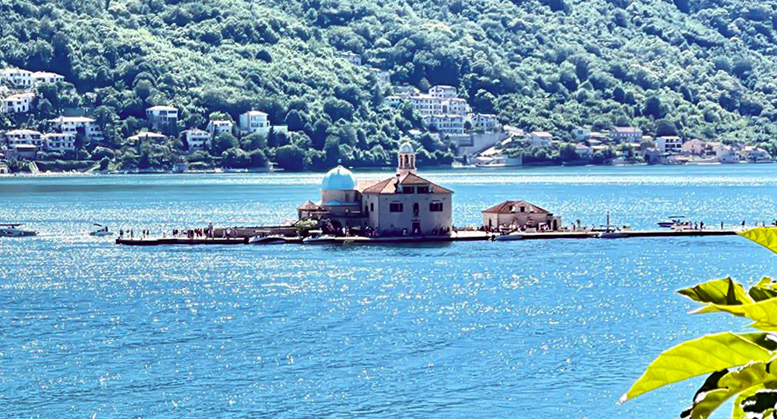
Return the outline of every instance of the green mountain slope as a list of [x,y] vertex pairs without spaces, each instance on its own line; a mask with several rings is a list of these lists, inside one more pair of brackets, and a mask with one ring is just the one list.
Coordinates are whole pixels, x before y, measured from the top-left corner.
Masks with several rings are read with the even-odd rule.
[[[393,84],[410,84],[424,89],[435,84],[454,84],[476,111],[497,113],[502,122],[529,130],[550,129],[563,138],[576,125],[593,124],[596,128],[633,124],[654,133],[769,143],[777,131],[775,60],[776,47],[777,3],[770,1],[715,0],[697,1],[567,0],[345,1],[317,0],[251,1],[187,0],[0,1],[0,63],[32,70],[51,70],[65,75],[78,91],[78,96],[63,90],[46,94],[46,103],[27,120],[2,120],[4,126],[27,125],[76,105],[95,109],[118,151],[123,139],[143,125],[143,109],[152,104],[172,104],[182,110],[182,128],[204,125],[211,112],[226,112],[233,118],[252,107],[269,113],[273,124],[286,124],[300,132],[243,145],[248,152],[258,150],[272,158],[283,145],[282,157],[295,159],[289,166],[324,168],[339,161],[364,165],[386,165],[401,135],[422,125],[410,109],[393,109],[380,103],[384,94],[368,71],[335,58],[336,51],[360,52],[368,65],[390,71]],[[450,162],[449,147],[427,138],[423,142],[425,163]]]

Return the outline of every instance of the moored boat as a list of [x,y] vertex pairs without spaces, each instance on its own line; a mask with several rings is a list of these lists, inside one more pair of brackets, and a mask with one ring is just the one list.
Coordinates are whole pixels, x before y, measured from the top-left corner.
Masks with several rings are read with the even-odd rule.
[[0,237],[27,237],[36,236],[38,232],[32,231],[19,229],[18,227],[22,226],[22,224],[0,224]]
[[495,237],[494,240],[497,241],[513,241],[522,240],[524,237],[522,233],[518,232],[512,232],[514,233],[503,234]]
[[338,243],[337,239],[333,236],[323,235],[322,236],[310,237],[303,239],[303,244],[310,245],[333,244]]
[[613,239],[628,238],[629,234],[625,232],[621,231],[606,231],[608,232],[604,232],[600,233],[599,238],[604,239]]
[[257,236],[250,239],[248,244],[257,245],[286,244],[286,239],[281,236],[267,236],[261,237]]
[[113,232],[109,231],[109,228],[100,224],[93,224],[98,227],[100,227],[98,229],[93,231],[88,234],[91,236],[100,237],[104,237],[113,235]]

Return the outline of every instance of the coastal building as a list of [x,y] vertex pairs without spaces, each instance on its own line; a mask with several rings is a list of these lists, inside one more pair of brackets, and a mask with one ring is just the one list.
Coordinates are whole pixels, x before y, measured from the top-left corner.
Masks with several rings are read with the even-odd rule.
[[576,144],[575,146],[575,150],[576,154],[582,158],[586,159],[590,159],[593,155],[594,151],[593,148],[584,144]]
[[753,163],[760,163],[771,162],[772,158],[771,154],[767,151],[761,148],[754,146],[746,146],[739,153],[743,160]]
[[558,231],[562,225],[562,220],[560,216],[556,216],[548,211],[526,201],[522,200],[509,200],[482,211],[483,217],[483,225],[490,230],[505,228],[511,230],[522,230],[533,228],[540,230]]
[[432,86],[429,90],[429,96],[436,98],[449,99],[458,98],[458,94],[456,88],[452,86],[442,85]]
[[590,136],[591,132],[590,128],[586,127],[581,127],[583,128],[577,128],[572,131],[572,135],[575,141],[578,142],[586,142],[590,140]]
[[614,143],[627,143],[640,142],[643,132],[641,129],[633,127],[616,127],[610,130],[610,137]]
[[553,135],[547,132],[532,132],[527,139],[528,144],[532,146],[540,148],[545,147],[551,147],[553,139]]
[[706,154],[708,146],[706,142],[699,139],[693,139],[683,143],[681,149],[683,153],[696,156],[702,156]]
[[452,229],[452,191],[435,184],[417,175],[416,170],[416,154],[411,144],[406,142],[401,145],[398,154],[398,164],[396,175],[381,181],[358,182],[352,173],[346,168],[339,166],[327,173],[322,182],[321,199],[318,203],[308,201],[297,209],[300,220],[312,219],[324,224],[330,223],[336,231],[359,229],[363,234],[383,236],[402,235],[439,235],[446,234]]
[[45,144],[41,133],[37,131],[25,129],[19,129],[6,132],[5,135],[7,146],[10,148],[20,145],[31,145],[35,146],[37,150],[42,150],[45,146]]
[[26,113],[30,111],[32,107],[32,102],[35,97],[34,93],[27,92],[25,93],[14,94],[3,99],[4,107],[4,112],[11,113]]
[[501,126],[495,114],[491,114],[471,113],[468,115],[468,119],[471,123],[473,129],[481,131],[488,133],[496,132],[500,130]]
[[433,115],[425,116],[423,120],[425,125],[438,131],[444,134],[464,134],[464,119],[461,115],[445,114]]
[[263,112],[253,110],[240,115],[239,122],[241,131],[245,133],[259,133],[265,135],[269,133],[271,127],[268,118],[268,114]]
[[33,72],[31,75],[32,83],[35,85],[46,83],[56,83],[64,81],[65,77],[57,73],[49,72]]
[[716,148],[715,153],[716,158],[719,163],[726,164],[735,164],[740,163],[741,160],[738,151],[733,148],[729,146],[721,145],[720,147]]
[[176,128],[178,120],[178,111],[176,108],[169,106],[154,106],[146,110],[146,115],[150,128],[165,133],[173,133]]
[[227,120],[213,120],[208,123],[206,130],[210,133],[213,138],[217,137],[223,133],[227,132],[231,134],[232,133],[233,123]]
[[198,129],[191,129],[184,132],[186,141],[190,152],[202,150],[206,150],[210,148],[211,140],[211,134],[206,131]]
[[339,52],[337,53],[338,57],[344,59],[350,63],[355,66],[360,66],[362,63],[362,58],[360,54],[353,53],[353,52],[346,51],[344,52]]
[[7,150],[5,150],[5,157],[8,159],[30,160],[34,160],[37,158],[37,154],[39,150],[37,146],[30,144],[16,144],[18,145],[9,146]]
[[141,131],[135,135],[128,138],[127,139],[130,143],[134,143],[146,141],[149,142],[155,142],[160,144],[165,142],[168,136],[158,133],[145,131]]
[[33,87],[32,72],[26,70],[11,68],[3,69],[1,73],[3,79],[12,87],[19,89],[28,89]]
[[656,148],[659,152],[664,153],[671,154],[675,154],[679,153],[682,149],[682,145],[683,143],[680,137],[672,136],[657,137],[655,141]]
[[76,135],[71,133],[47,133],[42,136],[46,151],[57,152],[64,152],[75,151],[76,147],[75,146]]
[[96,124],[94,119],[86,117],[71,117],[61,116],[51,121],[54,128],[63,133],[76,135],[81,130],[87,139],[94,141],[104,141],[104,135],[100,127]]

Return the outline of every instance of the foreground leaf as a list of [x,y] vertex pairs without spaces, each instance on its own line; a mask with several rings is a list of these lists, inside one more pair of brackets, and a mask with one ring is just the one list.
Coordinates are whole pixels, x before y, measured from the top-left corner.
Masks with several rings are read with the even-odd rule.
[[727,312],[737,316],[749,318],[755,322],[752,326],[762,330],[773,331],[777,328],[777,299],[770,299],[751,304],[737,305],[728,305],[710,304],[691,313],[698,314],[716,312]]
[[775,282],[770,278],[765,277],[760,280],[757,284],[750,288],[748,293],[753,300],[757,302],[767,300],[773,298],[777,298],[777,282]]
[[[717,388],[704,392],[700,393],[695,397],[694,404],[690,411],[690,419],[707,419],[715,410],[732,397],[747,390],[749,395],[753,395],[748,390],[754,389],[758,390],[777,382],[777,376],[772,372],[775,366],[770,363],[756,362],[747,365],[738,370],[730,372],[718,377],[714,375],[710,378],[715,378]],[[706,387],[711,383],[705,383]]]
[[699,302],[723,305],[741,305],[755,302],[748,294],[742,285],[735,282],[729,277],[721,279],[714,280],[689,288],[679,290],[678,293]]
[[758,344],[754,343],[752,339],[728,332],[715,335],[710,335],[683,343],[668,350],[651,363],[643,375],[619,401],[624,402],[665,385],[681,381],[693,377],[747,364],[754,361],[768,361],[771,357],[771,352]]
[[767,227],[763,227],[737,233],[740,235],[765,247],[777,253],[777,228]]

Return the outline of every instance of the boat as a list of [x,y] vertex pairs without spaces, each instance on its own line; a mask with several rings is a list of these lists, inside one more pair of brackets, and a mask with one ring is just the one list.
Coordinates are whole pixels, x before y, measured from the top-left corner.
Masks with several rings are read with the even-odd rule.
[[332,244],[337,244],[338,240],[333,236],[325,235],[320,235],[322,236],[308,237],[302,240],[303,244],[311,245]]
[[272,236],[265,236],[261,237],[261,236],[254,237],[249,240],[249,244],[256,245],[286,244],[286,239],[282,236],[274,235]]
[[19,229],[18,227],[22,226],[22,224],[0,224],[0,237],[26,237],[37,236],[37,232],[26,230]]
[[685,216],[671,216],[666,219],[658,221],[658,225],[663,228],[672,228],[686,224],[687,222],[684,221]]
[[511,232],[513,233],[503,234],[495,237],[494,240],[497,241],[514,241],[521,240],[525,237],[522,233],[518,232]]
[[628,238],[629,236],[630,235],[626,232],[622,231],[607,231],[599,234],[599,238],[604,239],[615,239]]
[[98,229],[93,231],[89,233],[90,236],[101,237],[109,236],[113,235],[113,232],[109,231],[109,228],[100,224],[94,224],[95,226],[99,227]]

